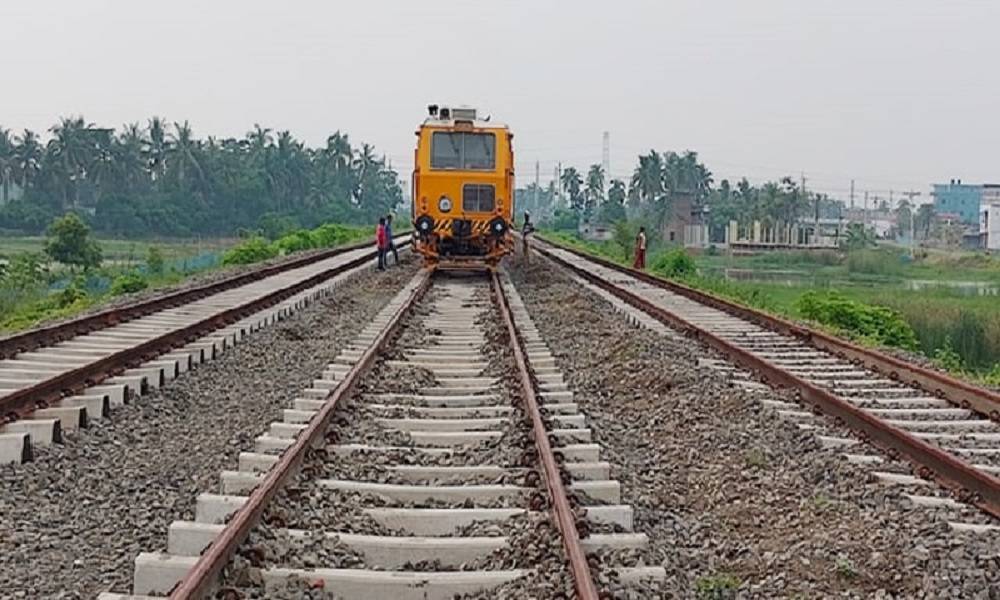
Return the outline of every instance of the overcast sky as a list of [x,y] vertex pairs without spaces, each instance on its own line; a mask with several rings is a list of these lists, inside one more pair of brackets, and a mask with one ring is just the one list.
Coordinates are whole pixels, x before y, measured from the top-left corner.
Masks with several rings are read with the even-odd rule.
[[544,183],[558,161],[582,169],[600,160],[602,131],[611,132],[612,177],[628,177],[639,151],[697,149],[717,178],[747,175],[756,180],[804,172],[811,188],[845,194],[853,177],[859,190],[926,189],[929,183],[956,177],[972,182],[1000,180],[1000,0],[620,0],[445,2],[436,0],[344,1],[174,0],[165,3],[134,0],[4,0],[0,6],[0,127],[44,131],[62,115],[81,114],[97,124],[115,126],[157,115],[192,123],[197,135],[242,135],[257,122],[321,145],[336,128],[375,145],[404,175],[412,166],[413,131],[429,103],[476,105],[513,127],[521,182],[534,178],[534,161],[540,161]]

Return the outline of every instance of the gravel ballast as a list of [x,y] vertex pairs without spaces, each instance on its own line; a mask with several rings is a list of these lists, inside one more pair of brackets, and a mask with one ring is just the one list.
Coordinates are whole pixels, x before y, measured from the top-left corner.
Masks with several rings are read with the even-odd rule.
[[697,366],[697,358],[722,358],[696,343],[635,328],[596,295],[567,278],[564,272],[539,259],[527,267],[515,264],[510,275],[594,431],[595,439],[623,487],[623,501],[635,505],[637,530],[650,536],[649,550],[639,557],[602,556],[603,563],[632,559],[666,567],[667,582],[637,595],[622,593],[621,597],[712,598],[842,597],[846,598],[1000,598],[1000,558],[995,537],[951,533],[941,513],[913,507],[901,497],[904,490],[873,482],[865,470],[846,462],[837,450],[823,449],[812,434],[801,431],[758,403],[763,396],[794,402],[792,396],[777,392],[754,395],[734,387],[723,374]]
[[216,359],[171,382],[165,387],[115,411],[109,420],[68,436],[64,444],[38,450],[33,463],[0,467],[0,586],[5,598],[91,598],[101,591],[129,592],[134,559],[139,552],[165,550],[168,523],[178,519],[193,520],[196,495],[206,491],[217,491],[220,470],[236,468],[238,452],[253,450],[253,441],[321,372],[415,273],[416,260],[405,254],[403,264],[382,274],[368,269],[352,277],[326,298],[257,333]]

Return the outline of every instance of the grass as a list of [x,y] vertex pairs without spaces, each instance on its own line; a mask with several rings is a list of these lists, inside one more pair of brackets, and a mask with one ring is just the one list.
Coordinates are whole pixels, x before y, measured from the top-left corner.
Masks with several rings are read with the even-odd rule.
[[695,583],[697,597],[702,600],[727,600],[735,597],[741,583],[739,579],[731,574],[716,574],[699,578]]
[[[14,281],[0,276],[0,333],[10,333],[26,329],[48,320],[70,317],[119,295],[174,285],[196,273],[213,270],[225,264],[221,255],[228,255],[254,242],[251,240],[235,245],[235,240],[179,241],[159,242],[155,241],[99,240],[105,257],[104,265],[83,275],[61,267],[48,272],[43,267],[35,274]],[[307,243],[298,243],[284,237],[272,243],[264,243],[268,250],[267,256],[256,256],[230,262],[236,264],[247,264],[270,257],[306,249],[346,245],[373,235],[371,229],[336,225],[327,225],[308,232]],[[0,244],[0,252],[12,256],[41,253],[45,238],[23,237],[5,237]]]
[[[152,247],[158,248],[168,262],[178,261],[208,253],[219,253],[235,244],[240,240],[223,238],[144,240],[95,239],[102,247],[105,264],[141,263]],[[29,252],[42,253],[46,238],[42,236],[11,236],[5,235],[0,238],[0,259],[7,259],[18,253]]]

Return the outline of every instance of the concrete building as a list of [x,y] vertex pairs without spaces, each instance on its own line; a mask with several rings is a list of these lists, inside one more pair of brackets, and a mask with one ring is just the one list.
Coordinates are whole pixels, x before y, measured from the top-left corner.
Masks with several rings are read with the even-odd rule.
[[953,180],[948,184],[934,184],[933,196],[935,212],[939,213],[956,214],[962,223],[970,225],[977,225],[980,220],[980,210],[984,185],[964,184],[959,180]]
[[981,247],[991,251],[1000,251],[1000,198],[996,201],[988,204],[984,202],[982,208],[980,217],[980,223]]

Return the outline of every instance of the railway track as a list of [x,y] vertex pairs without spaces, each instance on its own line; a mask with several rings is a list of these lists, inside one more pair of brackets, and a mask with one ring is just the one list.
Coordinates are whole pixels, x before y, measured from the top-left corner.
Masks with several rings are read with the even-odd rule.
[[[255,452],[241,454],[237,471],[221,473],[221,492],[198,496],[194,522],[175,522],[170,528],[166,553],[143,553],[136,560],[132,593],[145,597],[201,598],[220,586],[231,597],[297,597],[323,588],[338,598],[434,599],[503,597],[594,598],[611,596],[595,579],[622,585],[664,577],[663,567],[615,567],[598,579],[586,553],[643,548],[646,536],[632,531],[632,507],[622,503],[621,492],[565,382],[512,285],[497,278],[444,279],[421,272],[388,306],[256,442]],[[106,592],[104,600],[130,597]]]
[[101,419],[114,407],[152,388],[156,388],[198,364],[210,360],[251,333],[300,308],[318,296],[326,294],[353,271],[375,256],[368,244],[360,244],[287,261],[216,282],[168,294],[153,299],[0,339],[0,462],[22,462],[30,460],[33,446],[43,446],[59,441],[63,431],[86,426],[88,419]]
[[949,523],[954,530],[981,532],[1000,531],[995,519],[971,517],[961,508],[968,503],[996,518],[1000,514],[1000,427],[996,421],[1000,398],[997,394],[791,324],[552,243],[534,242],[536,250],[569,270],[630,313],[632,319],[663,331],[665,324],[720,351],[726,359],[702,359],[701,366],[729,373],[738,385],[747,389],[765,389],[768,383],[795,390],[804,405],[765,399],[765,404],[803,429],[814,432],[824,445],[841,449],[846,460],[871,467],[871,475],[883,484],[905,486],[913,491],[907,496],[914,505],[957,510],[958,518]]

